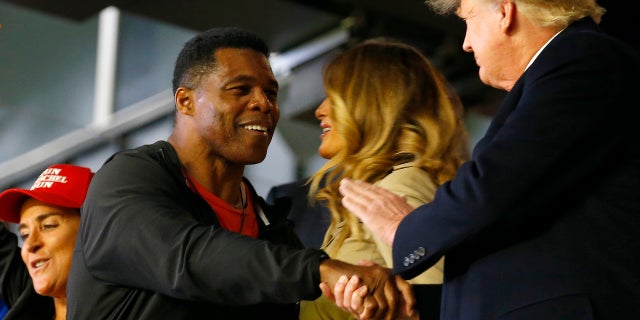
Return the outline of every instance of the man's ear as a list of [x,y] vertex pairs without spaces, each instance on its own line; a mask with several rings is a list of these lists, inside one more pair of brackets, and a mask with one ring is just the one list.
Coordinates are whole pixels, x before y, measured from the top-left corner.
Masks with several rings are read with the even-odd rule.
[[508,33],[513,27],[517,10],[515,3],[511,0],[504,0],[500,2],[500,9],[502,13],[501,29],[503,33]]
[[192,114],[194,110],[194,104],[193,106],[194,99],[193,95],[195,91],[183,87],[179,87],[176,91],[174,95],[174,101],[177,111],[183,114]]

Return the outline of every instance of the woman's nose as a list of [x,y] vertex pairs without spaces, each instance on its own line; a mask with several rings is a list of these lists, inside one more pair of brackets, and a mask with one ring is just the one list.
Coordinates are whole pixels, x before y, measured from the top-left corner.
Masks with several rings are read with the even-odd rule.
[[42,242],[37,232],[32,232],[23,242],[23,246],[27,251],[31,253],[35,252],[42,247]]
[[327,112],[327,108],[326,99],[316,108],[315,113],[315,117],[319,120],[320,120],[325,117],[326,117]]

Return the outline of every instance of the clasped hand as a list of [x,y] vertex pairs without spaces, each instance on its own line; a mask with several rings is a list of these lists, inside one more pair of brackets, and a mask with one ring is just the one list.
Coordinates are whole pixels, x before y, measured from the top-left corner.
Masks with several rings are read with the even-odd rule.
[[[335,302],[337,306],[350,313],[362,320],[367,319],[417,319],[417,313],[414,309],[416,303],[411,285],[399,276],[391,274],[391,269],[372,264],[356,266],[337,260],[330,259],[323,261],[321,267],[321,282],[320,287],[324,295]],[[326,272],[322,272],[323,266]]]

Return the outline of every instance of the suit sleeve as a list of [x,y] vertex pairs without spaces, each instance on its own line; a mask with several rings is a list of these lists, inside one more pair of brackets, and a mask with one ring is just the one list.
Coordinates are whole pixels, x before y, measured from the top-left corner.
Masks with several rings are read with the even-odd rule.
[[[409,279],[435,263],[443,254],[462,244],[469,243],[480,234],[489,234],[497,243],[525,235],[532,229],[548,227],[558,218],[564,203],[576,201],[572,195],[591,192],[599,182],[591,180],[598,171],[606,169],[610,154],[637,134],[631,129],[632,109],[626,101],[638,100],[633,95],[638,69],[637,58],[629,65],[629,59],[620,59],[611,44],[596,43],[602,39],[581,35],[563,39],[561,34],[540,55],[518,81],[503,103],[484,137],[475,147],[471,160],[460,168],[454,178],[439,188],[433,202],[419,207],[402,221],[397,231],[393,246],[394,270]],[[422,256],[418,259],[412,259],[412,254]]]

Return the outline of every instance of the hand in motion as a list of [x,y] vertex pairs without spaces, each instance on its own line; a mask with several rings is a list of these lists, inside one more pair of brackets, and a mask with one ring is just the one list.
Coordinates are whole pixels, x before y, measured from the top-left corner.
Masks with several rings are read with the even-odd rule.
[[344,207],[361,219],[364,224],[378,237],[385,243],[391,247],[396,231],[401,220],[414,209],[408,204],[404,198],[384,189],[362,181],[353,180],[344,178],[340,183],[340,192],[343,196],[342,203]]
[[414,314],[415,298],[410,284],[400,277],[392,274],[390,269],[374,265],[367,265],[357,266],[338,260],[328,259],[323,261],[320,267],[321,277],[320,287],[324,295],[334,301],[337,306],[353,314],[361,319],[399,319]]

